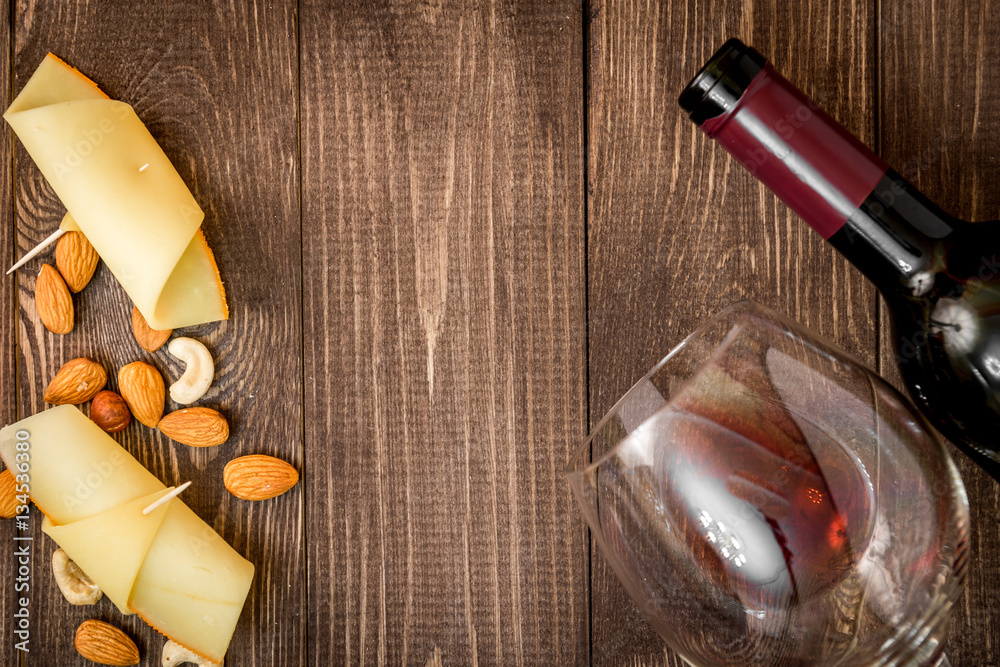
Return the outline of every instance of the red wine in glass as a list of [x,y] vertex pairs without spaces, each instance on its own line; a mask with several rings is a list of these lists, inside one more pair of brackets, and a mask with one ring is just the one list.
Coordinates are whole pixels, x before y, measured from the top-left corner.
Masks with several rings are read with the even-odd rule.
[[964,577],[968,531],[967,501],[955,466],[914,408],[880,378],[808,331],[758,305],[746,301],[729,307],[691,333],[618,400],[572,456],[567,467],[569,481],[600,550],[638,608],[674,650],[692,665],[753,665],[936,664],[950,613]]
[[[668,530],[677,531],[718,592],[724,591],[745,606],[769,613],[792,609],[840,584],[857,563],[873,533],[872,483],[865,469],[833,433],[774,401],[762,400],[717,366],[708,366],[694,382],[636,428],[622,443],[621,452],[657,452],[640,470],[649,477],[645,493],[627,502],[652,503]],[[616,507],[617,516],[630,514]]]

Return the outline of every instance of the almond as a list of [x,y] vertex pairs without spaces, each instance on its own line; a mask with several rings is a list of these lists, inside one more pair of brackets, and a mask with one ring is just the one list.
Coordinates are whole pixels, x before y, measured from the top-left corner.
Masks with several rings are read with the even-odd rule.
[[13,518],[18,512],[18,508],[22,503],[18,502],[15,478],[10,469],[5,469],[0,474],[0,517],[5,518]]
[[137,307],[133,305],[132,310],[132,327],[134,336],[136,340],[143,349],[150,353],[154,352],[162,346],[170,337],[172,330],[155,330],[150,327]]
[[74,308],[71,295],[65,282],[57,270],[50,265],[46,264],[42,266],[35,285],[35,304],[39,318],[45,327],[50,331],[57,334],[67,334],[72,331],[74,324]]
[[234,459],[225,466],[223,476],[226,489],[233,495],[239,498],[253,501],[269,499],[285,493],[297,484],[299,476],[295,468],[283,460],[264,455],[249,455]]
[[209,408],[196,407],[178,410],[167,415],[159,422],[158,427],[167,437],[183,444],[196,447],[209,447],[221,444],[227,440],[229,435],[229,426],[225,417],[217,411]]
[[43,400],[48,403],[57,405],[64,404],[78,405],[92,399],[105,385],[107,381],[107,375],[103,367],[95,361],[85,358],[78,358],[65,363],[60,369],[44,391]]
[[66,233],[59,239],[55,253],[56,265],[71,292],[76,293],[81,291],[90,281],[97,267],[100,258],[94,248],[81,232],[72,231]]
[[156,427],[163,413],[166,391],[162,376],[156,368],[145,362],[137,361],[120,368],[118,375],[118,382],[120,394],[126,402],[134,417],[141,423],[152,428]]
[[107,433],[116,433],[125,429],[131,421],[131,414],[125,400],[118,394],[109,390],[104,390],[95,395],[91,404],[90,418]]
[[123,631],[107,623],[91,619],[83,622],[77,629],[74,642],[74,646],[80,655],[89,660],[99,664],[123,667],[137,664],[140,658],[137,646]]

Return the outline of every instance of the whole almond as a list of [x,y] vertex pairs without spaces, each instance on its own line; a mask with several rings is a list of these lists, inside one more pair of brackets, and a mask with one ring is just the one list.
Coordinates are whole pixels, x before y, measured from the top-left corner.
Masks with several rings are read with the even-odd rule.
[[217,411],[209,408],[196,407],[178,410],[167,415],[160,420],[158,427],[167,437],[183,444],[196,447],[210,447],[224,443],[229,437],[229,426],[225,417]]
[[71,332],[74,326],[74,308],[71,295],[65,282],[57,270],[50,265],[46,264],[42,266],[35,285],[35,304],[39,318],[45,327],[50,331],[57,334],[67,334]]
[[156,368],[146,362],[136,361],[121,368],[118,373],[118,384],[119,392],[126,402],[134,417],[141,423],[152,428],[156,427],[162,415],[165,401],[165,386],[162,376]]
[[16,481],[10,469],[5,469],[0,474],[0,517],[5,518],[12,518],[17,514],[18,508],[22,503],[17,499]]
[[137,307],[133,305],[132,310],[132,327],[134,336],[136,340],[143,349],[150,353],[154,352],[162,346],[170,337],[172,330],[155,330],[150,327]]
[[76,293],[81,291],[90,281],[97,267],[99,260],[99,255],[86,237],[80,232],[72,231],[66,233],[59,239],[55,253],[56,265],[71,292]]
[[140,658],[137,646],[123,631],[107,623],[91,619],[83,622],[77,629],[74,642],[74,646],[80,655],[89,660],[99,664],[122,667],[137,664]]
[[116,433],[125,429],[131,421],[131,414],[125,400],[118,394],[109,390],[104,390],[95,395],[91,403],[90,418],[107,433]]
[[104,387],[107,381],[107,375],[103,367],[95,361],[85,358],[78,358],[65,363],[60,369],[44,391],[43,400],[51,404],[70,404],[77,405],[90,400]]
[[254,501],[269,499],[285,493],[297,484],[299,476],[295,468],[286,462],[270,456],[262,455],[248,455],[231,460],[224,468],[224,485],[231,494],[242,499]]

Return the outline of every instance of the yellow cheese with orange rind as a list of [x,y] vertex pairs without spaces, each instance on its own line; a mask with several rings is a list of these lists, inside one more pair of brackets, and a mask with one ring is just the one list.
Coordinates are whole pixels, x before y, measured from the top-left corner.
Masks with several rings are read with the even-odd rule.
[[4,115],[69,212],[63,228],[78,225],[153,329],[173,329],[228,318],[228,308],[215,261],[199,229],[205,215],[163,151],[130,106],[108,98],[87,78],[49,53]]
[[161,633],[202,656],[218,662],[226,652],[253,581],[254,567],[177,497],[143,517],[141,510],[168,492],[167,488],[77,408],[67,405],[47,410],[0,430],[0,455],[8,466],[18,465],[17,454],[28,455],[31,499],[47,512],[42,527],[93,580],[124,613],[137,613]]
[[165,486],[112,438],[73,405],[61,405],[39,413],[0,430],[0,456],[9,468],[16,469],[18,444],[24,441],[30,467],[29,494],[33,502],[56,524],[68,524],[100,513],[143,496],[163,490]]
[[214,662],[221,662],[240,616],[253,579],[254,566],[242,557],[207,524],[183,503],[175,500],[171,502],[157,535],[148,552],[134,583],[128,606],[149,624],[167,637]]

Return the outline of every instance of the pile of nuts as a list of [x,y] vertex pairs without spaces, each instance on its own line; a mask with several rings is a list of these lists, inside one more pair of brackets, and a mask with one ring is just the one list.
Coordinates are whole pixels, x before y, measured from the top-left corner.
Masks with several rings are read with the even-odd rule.
[[157,428],[171,439],[190,446],[207,447],[220,445],[229,438],[229,426],[225,417],[216,410],[202,407],[182,409],[163,416],[166,394],[165,384],[162,375],[153,365],[143,361],[132,362],[119,369],[117,376],[119,393],[104,389],[107,383],[107,374],[100,364],[88,358],[76,358],[63,365],[45,390],[43,398],[46,403],[79,405],[91,401],[91,419],[107,433],[118,433],[129,425],[133,416],[139,422],[151,428]]
[[[45,389],[43,399],[46,403],[79,405],[90,401],[90,418],[108,434],[122,432],[134,419],[151,428],[156,428],[172,440],[192,447],[212,447],[224,443],[229,438],[229,425],[224,415],[208,407],[188,407],[163,415],[167,392],[163,377],[153,365],[143,361],[134,361],[120,368],[117,374],[118,393],[107,389],[108,376],[103,366],[89,358],[76,358],[63,365]],[[224,485],[234,496],[247,500],[265,500],[285,493],[298,483],[298,471],[285,461],[267,455],[247,455],[230,461],[224,469]],[[214,377],[214,366],[210,352],[201,342],[181,336],[170,341],[166,351],[186,363],[184,373],[169,389],[171,399],[183,405],[200,399],[208,390]],[[151,352],[163,345],[165,339],[156,344],[149,343],[153,336],[138,311],[133,311],[133,327],[140,344],[146,340]]]

